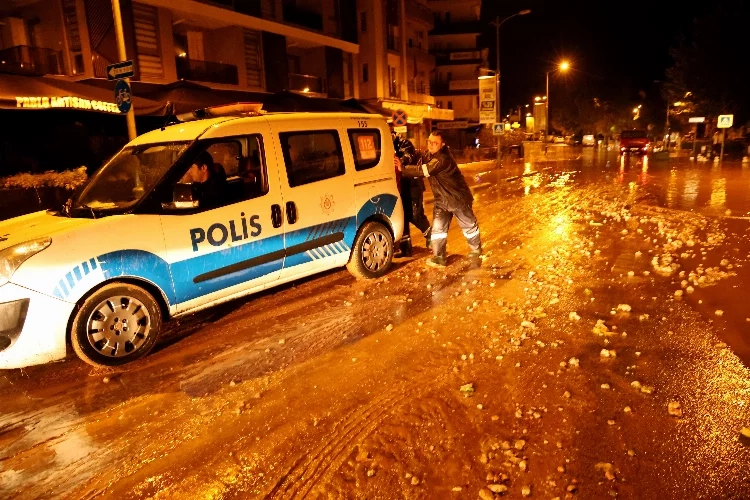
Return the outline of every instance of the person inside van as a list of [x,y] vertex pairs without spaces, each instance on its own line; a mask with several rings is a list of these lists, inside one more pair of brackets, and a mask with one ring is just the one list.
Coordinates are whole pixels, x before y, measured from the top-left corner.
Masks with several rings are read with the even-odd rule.
[[212,208],[221,205],[222,201],[222,197],[226,192],[226,176],[223,172],[223,168],[220,170],[215,168],[213,159],[210,153],[206,151],[202,151],[196,158],[192,166],[182,178],[181,183],[192,183],[197,189],[197,199],[199,200],[201,208]]

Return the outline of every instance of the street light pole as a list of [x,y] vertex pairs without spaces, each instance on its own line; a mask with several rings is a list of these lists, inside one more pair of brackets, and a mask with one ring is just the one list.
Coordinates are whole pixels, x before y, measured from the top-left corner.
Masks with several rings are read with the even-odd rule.
[[[500,60],[500,26],[511,18],[529,14],[532,10],[526,9],[518,12],[501,20],[498,15],[492,25],[496,26],[496,69],[495,73],[496,85],[496,97],[495,101],[496,113],[496,123],[502,123],[502,119],[500,93],[501,83]],[[501,155],[501,138],[499,134],[496,139],[497,155],[497,166],[500,167]]]
[[567,71],[571,65],[566,61],[562,61],[557,68],[552,69],[546,72],[546,93],[545,100],[546,98],[545,107],[546,112],[545,133],[545,143],[548,143],[550,117],[549,112],[549,103],[550,99],[549,84],[549,76],[551,72],[556,71]]
[[545,112],[546,116],[545,123],[545,143],[548,143],[549,129],[549,123],[550,119],[549,112],[549,101],[550,97],[549,92],[549,77],[550,71],[546,71],[546,89]]
[[[123,61],[127,60],[124,37],[120,4],[120,0],[112,0],[113,13],[114,19],[115,31],[119,60]],[[133,140],[137,137],[134,109],[131,102],[131,106],[126,115],[129,142]],[[130,85],[130,79],[126,77],[125,81]]]

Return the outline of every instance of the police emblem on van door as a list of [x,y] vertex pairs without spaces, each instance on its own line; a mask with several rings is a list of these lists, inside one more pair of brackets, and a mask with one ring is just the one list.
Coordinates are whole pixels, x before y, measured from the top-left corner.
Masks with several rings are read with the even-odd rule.
[[334,211],[335,203],[332,195],[328,194],[321,197],[320,205],[323,213],[329,215]]

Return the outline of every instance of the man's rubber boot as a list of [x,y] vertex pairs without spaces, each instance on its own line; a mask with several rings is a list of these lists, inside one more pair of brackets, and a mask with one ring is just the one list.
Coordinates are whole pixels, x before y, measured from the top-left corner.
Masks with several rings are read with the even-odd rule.
[[427,259],[426,264],[427,266],[439,268],[445,268],[446,266],[446,261],[445,257],[440,256],[437,256]]

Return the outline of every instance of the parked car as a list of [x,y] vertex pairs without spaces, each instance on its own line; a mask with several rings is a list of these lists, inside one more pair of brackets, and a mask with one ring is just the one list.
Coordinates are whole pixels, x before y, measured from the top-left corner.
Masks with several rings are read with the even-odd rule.
[[622,154],[631,153],[646,154],[649,150],[650,146],[650,141],[645,130],[628,130],[622,132],[620,136],[620,142],[619,149]]
[[564,144],[565,142],[565,138],[562,136],[555,136],[553,142],[556,144]]
[[586,134],[588,135],[583,135],[582,140],[582,145],[585,147],[591,147],[596,145],[596,141],[595,136],[591,134]]
[[581,136],[577,135],[573,135],[567,136],[565,139],[566,144],[573,146],[577,146],[581,144],[581,140],[582,140]]
[[[189,121],[146,133],[131,141],[93,176],[81,192],[60,211],[39,212],[0,222],[0,368],[17,368],[65,358],[68,343],[82,360],[94,366],[120,366],[146,355],[156,343],[164,321],[290,281],[344,265],[358,278],[376,278],[389,271],[395,245],[404,231],[404,218],[393,163],[394,151],[387,123],[378,115],[338,113],[287,113],[250,116],[227,116]],[[219,202],[207,207],[195,185],[183,181],[199,157],[205,158],[205,151],[213,157],[212,175],[227,176]]]

